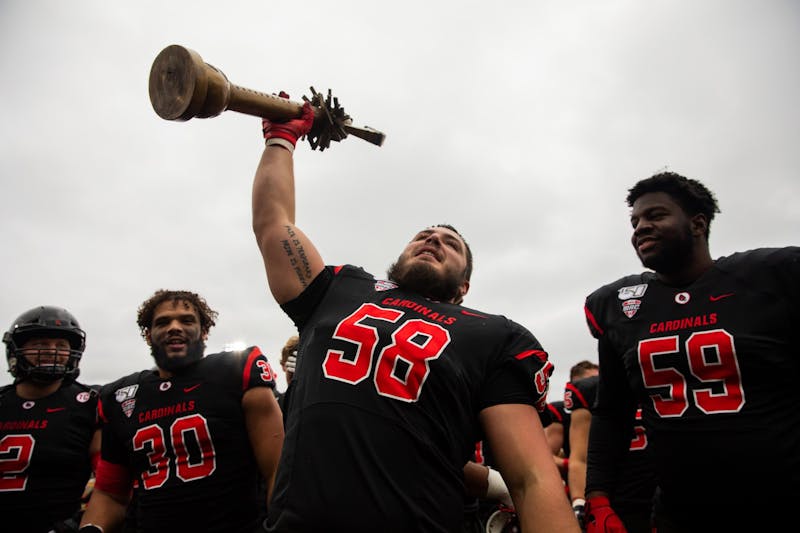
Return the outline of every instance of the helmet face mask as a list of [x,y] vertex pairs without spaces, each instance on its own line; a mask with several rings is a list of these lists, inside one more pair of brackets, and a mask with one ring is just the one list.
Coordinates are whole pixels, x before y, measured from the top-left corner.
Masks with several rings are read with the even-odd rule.
[[[6,345],[6,354],[10,372],[17,382],[28,380],[43,384],[52,383],[62,379],[75,380],[79,374],[78,366],[85,347],[85,333],[80,327],[74,316],[64,309],[50,306],[40,306],[24,313],[18,317],[3,337],[3,341]],[[23,349],[24,343],[35,338],[54,338],[67,340],[70,346],[66,362],[56,360],[56,350],[52,348],[42,349]],[[66,349],[57,352],[66,354]]]

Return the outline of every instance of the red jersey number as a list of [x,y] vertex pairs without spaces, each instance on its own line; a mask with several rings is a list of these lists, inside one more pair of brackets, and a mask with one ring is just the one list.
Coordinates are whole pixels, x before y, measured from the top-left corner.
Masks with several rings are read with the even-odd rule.
[[28,476],[25,472],[29,466],[36,440],[29,434],[23,435],[7,435],[0,439],[0,492],[17,491],[24,491],[26,487]]
[[640,407],[636,412],[635,418],[636,422],[634,426],[634,436],[631,440],[629,450],[632,451],[642,450],[647,447],[648,443],[646,431],[643,425],[641,425],[642,417],[642,412]]
[[[175,473],[179,479],[186,482],[204,478],[212,474],[216,466],[214,447],[206,420],[200,415],[196,414],[176,419],[170,426],[170,438],[175,457]],[[142,485],[145,491],[160,487],[168,480],[170,473],[164,430],[159,425],[151,425],[139,429],[133,437],[133,447],[135,451],[150,449],[147,453],[150,468],[142,473]],[[200,452],[199,457],[191,458],[186,443],[187,438],[193,439]]]
[[[409,402],[417,401],[430,370],[429,363],[440,356],[450,341],[449,332],[440,326],[423,320],[408,320],[394,330],[391,337],[393,342],[382,349],[378,355],[373,379],[376,390],[381,395]],[[379,337],[377,329],[361,322],[366,319],[375,319],[395,323],[403,316],[403,312],[393,309],[385,309],[373,304],[363,304],[360,308],[339,323],[334,332],[334,338],[352,343],[356,348],[353,357],[346,357],[343,351],[329,349],[323,362],[323,373],[328,378],[356,385],[370,375]]]
[[[685,351],[691,375],[701,383],[691,390],[693,403],[703,412],[709,414],[738,412],[746,402],[741,383],[741,376],[732,335],[721,329],[693,333],[685,343]],[[664,418],[679,417],[688,409],[689,403],[687,382],[686,377],[674,368],[658,368],[656,362],[660,356],[679,352],[679,336],[670,336],[640,341],[638,348],[639,361],[645,387],[653,389],[667,387],[667,394],[652,394],[651,398],[657,413]]]

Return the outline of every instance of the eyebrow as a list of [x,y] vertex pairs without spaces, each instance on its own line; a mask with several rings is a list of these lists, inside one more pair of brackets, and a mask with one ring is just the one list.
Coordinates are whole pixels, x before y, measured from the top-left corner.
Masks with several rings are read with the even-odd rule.
[[[437,233],[443,238],[441,239],[457,243],[460,245],[462,241],[460,237],[448,231],[442,231]],[[434,228],[429,228],[431,229],[426,229],[419,232],[415,235],[414,239],[421,237],[430,235],[436,232]]]
[[655,206],[650,206],[644,209],[640,213],[636,213],[632,211],[630,217],[632,219],[636,217],[640,217],[644,215],[648,215],[654,211],[662,210],[669,211],[669,207],[662,205],[653,205]]
[[165,321],[169,321],[176,318],[181,320],[189,317],[197,319],[196,314],[188,312],[187,313],[183,313],[172,315],[162,315],[154,318],[153,323],[159,323]]

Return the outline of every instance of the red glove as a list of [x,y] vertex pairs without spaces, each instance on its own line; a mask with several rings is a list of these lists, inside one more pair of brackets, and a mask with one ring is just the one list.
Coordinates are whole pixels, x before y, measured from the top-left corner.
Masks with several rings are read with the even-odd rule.
[[[265,118],[262,119],[262,131],[265,141],[276,140],[272,142],[267,142],[267,145],[274,144],[280,144],[292,152],[298,139],[304,136],[310,131],[314,121],[314,110],[307,101],[302,108],[302,114],[300,118],[290,119],[286,121],[278,122]],[[289,95],[281,91],[278,96],[289,99]],[[282,139],[285,143],[277,140]]]
[[619,517],[610,506],[609,498],[603,496],[595,496],[587,500],[585,512],[585,521],[586,533],[627,533],[627,530]]

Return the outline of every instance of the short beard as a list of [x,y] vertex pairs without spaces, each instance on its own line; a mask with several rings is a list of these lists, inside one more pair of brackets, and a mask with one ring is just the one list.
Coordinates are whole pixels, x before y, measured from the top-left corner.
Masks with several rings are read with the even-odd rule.
[[387,272],[388,279],[398,284],[400,288],[418,293],[425,297],[435,301],[444,302],[458,302],[460,297],[460,289],[463,283],[462,277],[451,275],[441,277],[437,275],[436,271],[427,264],[416,262],[410,265],[400,259],[390,266]]
[[645,258],[640,257],[643,266],[661,274],[665,274],[669,275],[679,272],[684,269],[687,265],[693,261],[693,250],[694,244],[691,229],[687,226],[678,239],[674,239],[670,241],[661,240],[662,249],[656,254]]
[[151,346],[151,354],[154,358],[159,368],[170,372],[174,372],[193,364],[202,359],[206,347],[203,340],[199,339],[188,343],[186,356],[180,357],[169,357],[166,352],[163,346]]

